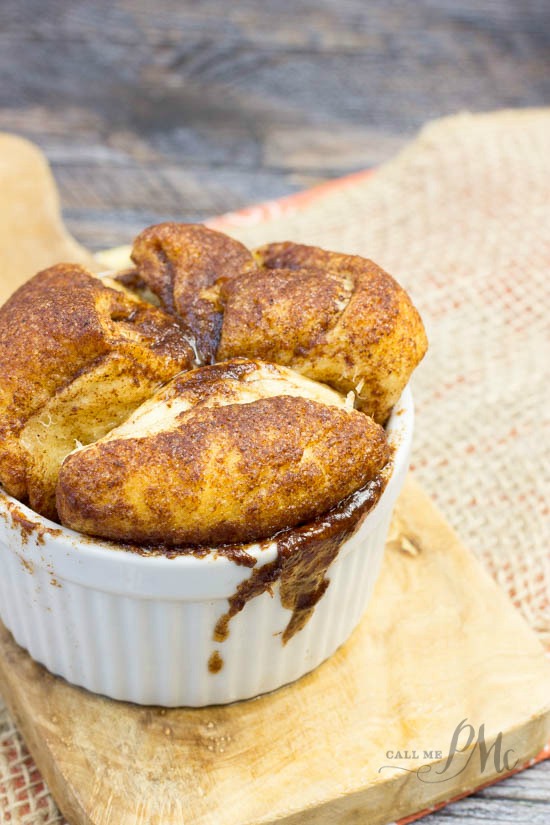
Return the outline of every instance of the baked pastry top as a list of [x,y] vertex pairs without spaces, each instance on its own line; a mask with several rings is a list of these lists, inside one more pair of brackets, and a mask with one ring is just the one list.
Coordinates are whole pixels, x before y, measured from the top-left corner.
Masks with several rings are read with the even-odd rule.
[[384,466],[390,456],[384,430],[365,415],[349,407],[341,395],[282,366],[244,359],[236,359],[178,375],[129,417],[127,421],[91,445],[76,450],[63,462],[57,492],[57,508],[63,523],[84,533],[146,544],[203,545],[249,541],[267,538],[280,530],[306,522],[322,514],[374,477]]
[[132,254],[135,267],[112,279],[99,279],[76,264],[59,264],[34,276],[0,310],[0,480],[6,491],[44,515],[86,534],[132,543],[193,546],[256,541],[317,518],[378,477],[391,457],[383,425],[428,346],[420,317],[406,292],[373,261],[293,243],[270,244],[253,252],[227,236],[203,226],[169,223],[147,228],[136,239]]
[[369,259],[290,242],[269,244],[251,254],[238,242],[205,227],[182,224],[162,224],[144,231],[136,240],[132,254],[139,275],[161,299],[166,309],[177,314],[195,339],[199,358],[204,364],[239,356],[259,358],[290,367],[343,393],[355,392],[357,407],[384,424],[428,346],[422,320],[408,295],[391,276]]
[[331,252],[315,247],[287,242],[267,245],[255,251],[255,257],[261,267],[256,276],[252,274],[224,283],[221,287],[225,308],[221,338],[217,355],[220,360],[236,355],[252,355],[287,365],[313,379],[324,382],[344,393],[354,390],[357,406],[381,423],[385,422],[407,383],[411,374],[426,352],[427,340],[421,319],[405,290],[375,263],[362,257]]
[[58,470],[64,458],[79,443],[86,444],[96,440],[122,421],[161,385],[178,372],[193,366],[193,352],[175,318],[152,306],[106,286],[79,265],[60,264],[38,274],[17,290],[0,310],[0,480],[5,490],[47,517],[55,517],[55,488]]

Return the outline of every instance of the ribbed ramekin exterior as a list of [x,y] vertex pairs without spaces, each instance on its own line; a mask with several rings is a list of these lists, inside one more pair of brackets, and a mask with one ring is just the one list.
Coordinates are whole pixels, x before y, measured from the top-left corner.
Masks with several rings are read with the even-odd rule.
[[[15,533],[8,544],[1,540],[0,617],[17,642],[37,661],[74,684],[111,697],[132,702],[168,706],[202,706],[249,698],[293,681],[325,660],[346,640],[358,622],[369,599],[379,571],[389,516],[367,535],[356,534],[353,547],[335,561],[329,571],[330,585],[307,624],[284,646],[280,638],[291,613],[282,608],[276,587],[273,596],[266,593],[250,601],[231,622],[229,638],[220,644],[213,641],[214,624],[227,608],[227,600],[183,601],[146,599],[105,592],[56,578],[55,569],[32,564],[38,548]],[[207,662],[217,650],[224,664],[217,674],[210,671]]]
[[[355,533],[345,543],[326,574],[331,582],[306,625],[283,646],[281,636],[292,614],[281,606],[278,589],[254,598],[231,620],[229,637],[220,644],[213,640],[213,629],[228,607],[227,596],[234,592],[235,583],[251,576],[251,570],[221,559],[154,560],[134,554],[96,548],[94,542],[62,530],[28,531],[25,521],[13,517],[15,502],[2,494],[0,498],[0,618],[21,646],[53,673],[90,690],[119,700],[166,706],[204,706],[250,698],[293,681],[319,665],[349,638],[366,608],[379,573],[392,510],[407,471],[412,428],[412,401],[408,392],[402,415],[394,429],[396,456],[393,474],[378,504]],[[224,664],[217,672],[210,672],[209,659],[216,651]],[[218,594],[213,598],[203,597],[209,588]],[[184,597],[178,597],[178,587],[187,588]]]

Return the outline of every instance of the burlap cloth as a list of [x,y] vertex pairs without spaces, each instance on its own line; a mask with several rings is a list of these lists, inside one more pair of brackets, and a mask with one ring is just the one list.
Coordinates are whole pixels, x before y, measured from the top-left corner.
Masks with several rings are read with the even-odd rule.
[[[225,217],[220,224],[252,246],[268,240],[292,239],[372,257],[409,289],[425,320],[432,348],[413,380],[418,415],[412,469],[465,542],[477,554],[546,645],[550,647],[550,559],[548,517],[550,451],[548,429],[550,254],[550,110],[526,110],[477,115],[464,114],[432,123],[399,156],[371,175],[360,175],[296,196]],[[0,710],[0,817],[3,822],[51,824],[63,821],[36,771],[18,733],[4,710]]]

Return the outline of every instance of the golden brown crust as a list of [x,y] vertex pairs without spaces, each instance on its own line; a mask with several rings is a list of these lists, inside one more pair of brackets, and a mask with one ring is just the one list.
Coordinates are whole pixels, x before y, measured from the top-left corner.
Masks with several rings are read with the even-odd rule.
[[163,224],[145,230],[135,242],[133,256],[139,274],[170,310],[181,316],[188,332],[194,336],[201,363],[239,356],[258,357],[291,367],[316,380],[325,382],[342,392],[355,391],[358,407],[384,423],[428,345],[421,319],[405,291],[382,269],[367,259],[289,242],[269,244],[251,255],[242,245],[220,233],[196,225]]
[[298,270],[282,269],[255,271],[227,282],[221,286],[220,294],[225,307],[221,338],[217,356],[220,361],[238,354],[285,365],[289,365],[309,352],[316,343],[322,340],[339,316],[340,308],[349,301],[350,293],[345,275],[327,273],[320,269],[305,268]]
[[262,539],[320,515],[375,476],[387,462],[389,453],[384,431],[367,416],[345,407],[343,398],[281,367],[238,359],[230,363],[201,368],[173,380],[119,428],[100,441],[67,457],[60,472],[56,501],[62,523],[82,532],[117,540],[148,543],[206,545]]
[[211,293],[210,288],[220,279],[231,279],[254,268],[255,264],[252,254],[242,244],[226,235],[201,225],[172,223],[168,222],[147,228],[135,240],[131,256],[140,277],[159,298],[168,311],[179,315],[187,332],[194,338],[199,359],[203,364],[213,362],[221,325],[221,309],[215,290]]
[[360,257],[330,252],[318,248],[287,242],[267,245],[256,251],[255,256],[262,269],[224,284],[220,292],[225,305],[224,319],[217,358],[221,360],[237,355],[263,358],[290,366],[311,378],[327,383],[342,392],[356,391],[358,406],[383,424],[427,348],[427,340],[420,316],[404,290],[386,273],[371,261]]
[[120,422],[161,384],[192,363],[192,351],[175,319],[160,310],[107,287],[79,265],[60,264],[38,274],[18,290],[0,310],[0,480],[8,492],[29,503],[37,511],[50,517],[55,516],[54,497],[57,469],[62,459],[79,441],[86,444]]
[[[134,242],[134,264],[113,289],[76,265],[61,264],[43,272],[19,289],[0,311],[0,480],[6,490],[46,516],[56,516],[55,493],[63,522],[85,533],[144,544],[193,545],[251,541],[314,519],[378,475],[389,456],[384,431],[342,397],[353,389],[359,408],[383,424],[428,346],[419,314],[400,285],[370,260],[288,242],[264,246],[253,254],[231,238],[202,226],[169,223],[147,228]],[[172,314],[139,299],[136,295],[155,295]],[[216,359],[223,362],[181,374],[197,363]]]

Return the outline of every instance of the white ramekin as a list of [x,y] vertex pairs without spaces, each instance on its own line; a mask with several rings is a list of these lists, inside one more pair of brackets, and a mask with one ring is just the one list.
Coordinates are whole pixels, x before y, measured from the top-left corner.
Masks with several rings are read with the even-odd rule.
[[[280,638],[291,613],[281,606],[277,587],[254,598],[231,620],[229,637],[219,644],[213,641],[214,624],[228,609],[228,599],[253,570],[213,553],[200,558],[189,555],[170,558],[160,555],[146,556],[85,537],[42,518],[0,490],[0,618],[20,645],[53,673],[90,690],[119,700],[167,706],[204,706],[249,698],[287,684],[319,665],[348,638],[365,610],[378,575],[392,511],[407,471],[413,427],[413,401],[407,387],[386,428],[395,450],[393,472],[381,497],[354,534],[345,541],[328,571],[329,585],[304,628],[283,645]],[[258,558],[257,566],[273,560],[277,551],[275,543],[248,546],[246,551]],[[224,667],[212,674],[207,663],[218,650]]]

